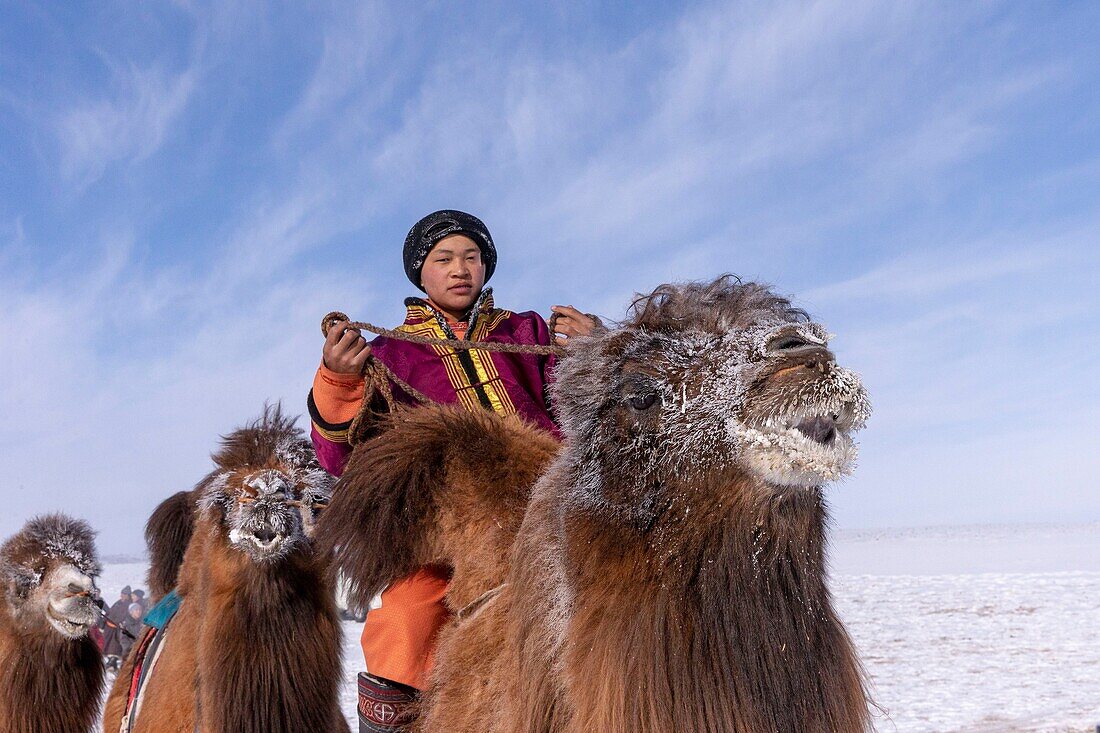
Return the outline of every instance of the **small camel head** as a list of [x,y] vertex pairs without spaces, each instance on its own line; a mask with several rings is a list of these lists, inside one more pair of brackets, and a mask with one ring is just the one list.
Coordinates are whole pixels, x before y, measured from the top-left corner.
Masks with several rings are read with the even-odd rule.
[[0,579],[3,583],[8,609],[17,623],[28,631],[52,629],[66,639],[79,639],[100,619],[96,603],[100,595],[94,580],[100,571],[94,544],[94,533],[86,523],[58,514],[35,517],[0,548]]
[[244,553],[254,562],[265,563],[276,562],[308,544],[317,519],[331,497],[334,479],[318,465],[312,446],[290,418],[284,418],[277,407],[267,409],[260,420],[225,437],[222,450],[213,457],[219,466],[200,486],[199,508],[215,518],[232,547]]
[[871,409],[859,376],[836,363],[825,328],[766,287],[725,276],[712,282],[666,285],[635,301],[627,320],[618,328],[576,340],[558,368],[555,396],[562,425],[572,447],[584,494],[625,508],[667,501],[669,493],[686,484],[729,485],[735,475],[750,476],[776,492],[786,488],[815,488],[851,472],[857,454],[852,434],[863,426]]

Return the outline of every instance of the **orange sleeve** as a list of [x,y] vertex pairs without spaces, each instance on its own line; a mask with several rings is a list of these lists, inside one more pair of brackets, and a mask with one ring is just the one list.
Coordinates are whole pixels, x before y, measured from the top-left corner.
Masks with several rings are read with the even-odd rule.
[[315,375],[312,392],[312,399],[318,414],[326,423],[339,424],[351,421],[357,413],[362,402],[364,390],[364,378],[356,374],[341,374],[328,369],[322,362]]

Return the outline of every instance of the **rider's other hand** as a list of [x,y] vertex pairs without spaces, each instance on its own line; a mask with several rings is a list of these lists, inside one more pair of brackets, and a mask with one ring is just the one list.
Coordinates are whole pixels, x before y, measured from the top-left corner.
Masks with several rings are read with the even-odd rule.
[[588,336],[598,324],[594,318],[581,312],[572,306],[557,306],[551,306],[551,311],[557,316],[554,326],[554,340],[557,345],[566,345],[569,339],[578,336]]

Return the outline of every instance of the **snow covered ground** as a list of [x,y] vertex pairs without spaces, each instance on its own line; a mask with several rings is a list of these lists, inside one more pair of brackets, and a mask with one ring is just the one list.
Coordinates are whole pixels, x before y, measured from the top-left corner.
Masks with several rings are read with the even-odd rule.
[[838,533],[831,557],[838,608],[861,652],[881,711],[877,727],[881,731],[981,731],[1096,731],[1100,718],[1100,524],[938,528]]
[[[997,733],[1028,731],[1093,733],[1100,722],[1100,524],[1059,526],[966,527],[838,532],[831,551],[834,590],[839,610],[860,650],[873,686],[879,731]],[[342,701],[351,721],[355,717],[354,672],[362,667],[358,641],[361,624],[345,622],[346,683]],[[143,562],[109,562],[100,583],[105,599],[112,602],[124,584],[143,585]]]

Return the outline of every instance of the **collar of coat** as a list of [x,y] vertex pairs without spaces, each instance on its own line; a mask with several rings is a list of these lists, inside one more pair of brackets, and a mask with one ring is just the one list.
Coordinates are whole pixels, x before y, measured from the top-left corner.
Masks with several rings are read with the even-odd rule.
[[[416,326],[426,323],[434,323],[446,338],[455,339],[455,334],[447,320],[446,315],[432,306],[427,300],[417,297],[409,297],[404,302],[407,311],[404,327]],[[470,339],[482,317],[491,314],[494,309],[494,302],[491,288],[485,288],[480,294],[466,315],[467,326],[465,338]]]

